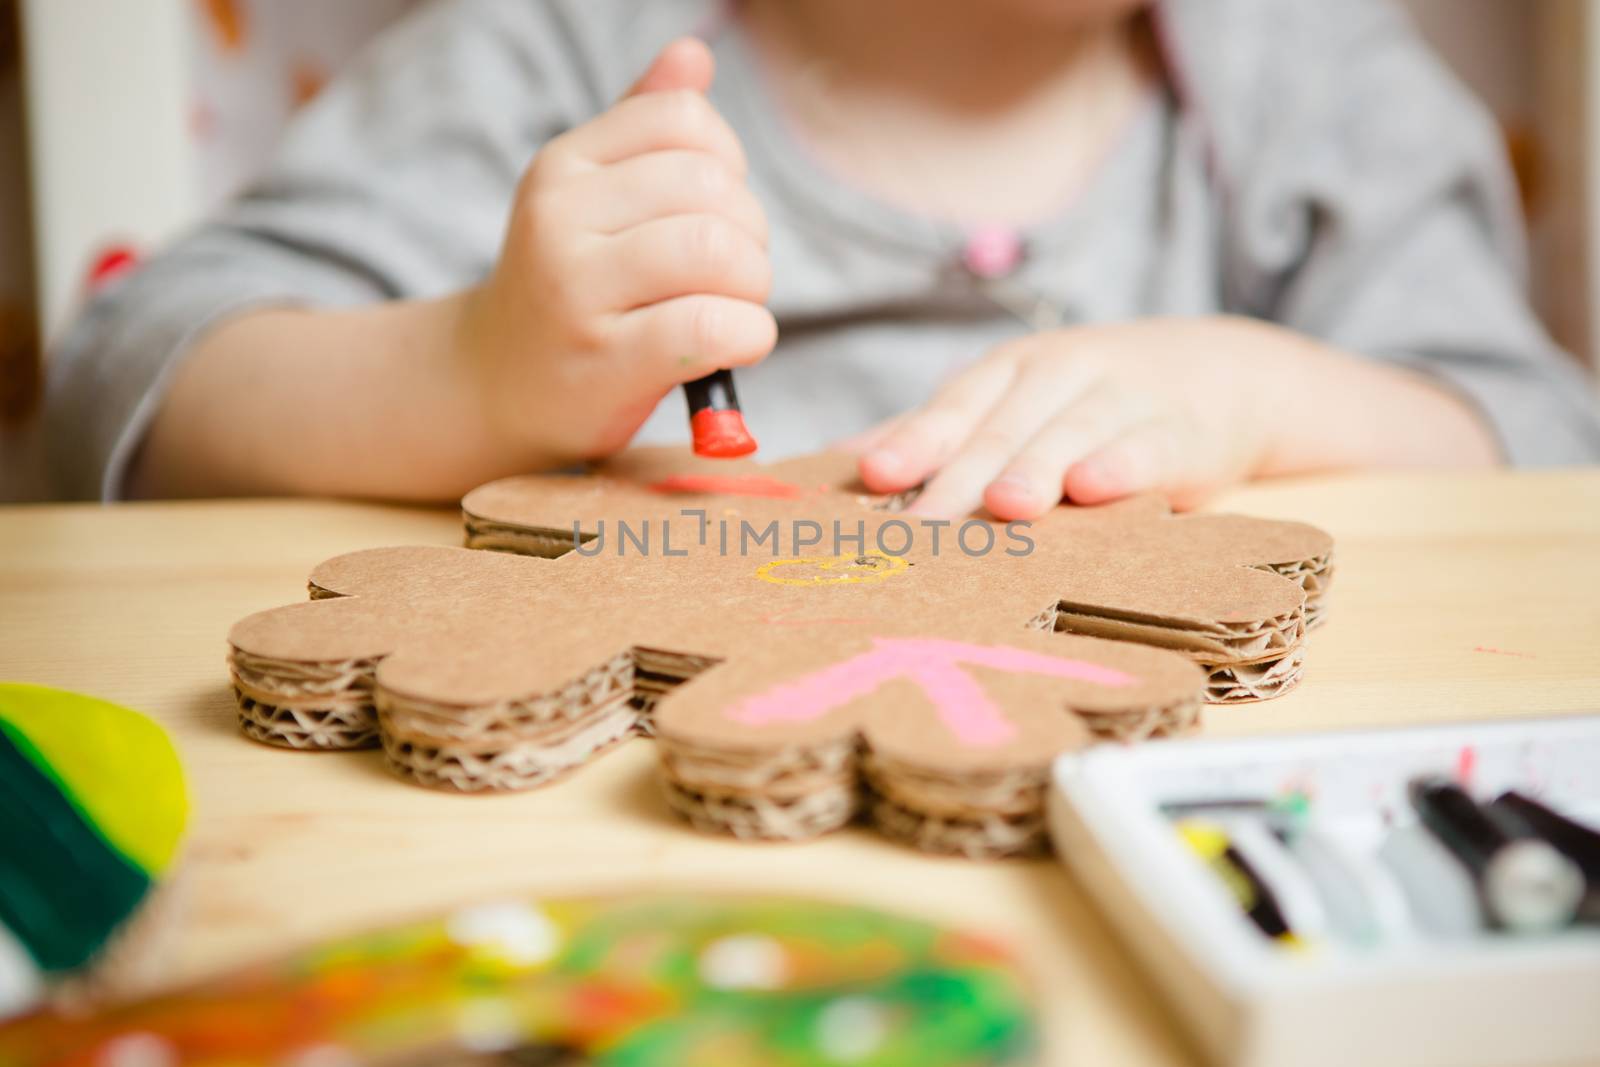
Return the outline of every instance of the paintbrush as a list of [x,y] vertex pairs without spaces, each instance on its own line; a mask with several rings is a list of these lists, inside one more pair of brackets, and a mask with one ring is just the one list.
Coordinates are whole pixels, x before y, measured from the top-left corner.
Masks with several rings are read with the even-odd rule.
[[745,456],[757,451],[757,443],[746,427],[735,389],[731,370],[723,369],[701,379],[683,385],[688,404],[694,453],[702,457],[727,459]]

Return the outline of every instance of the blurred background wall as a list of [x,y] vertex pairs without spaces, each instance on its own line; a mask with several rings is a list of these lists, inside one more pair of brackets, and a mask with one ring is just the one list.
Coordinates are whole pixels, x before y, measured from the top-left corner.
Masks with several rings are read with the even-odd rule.
[[45,487],[22,479],[42,467],[22,453],[37,446],[24,430],[38,399],[38,382],[49,344],[89,294],[238,190],[270,156],[282,127],[369,38],[419,0],[0,0],[0,501],[43,496]]
[[[246,182],[270,153],[282,124],[374,33],[421,0],[0,0],[0,499],[26,497],[40,488],[18,483],[20,431],[36,399],[42,353],[91,288],[125,269]],[[1581,359],[1593,359],[1600,302],[1600,209],[1600,42],[1600,0],[1405,0],[1425,34],[1500,117],[1521,180],[1532,239],[1534,300],[1556,337]]]
[[1589,229],[1600,216],[1590,205],[1600,206],[1600,149],[1600,6],[1589,0],[1404,0],[1425,36],[1500,118],[1521,184],[1530,233],[1533,300],[1549,328],[1566,349],[1594,365],[1600,293],[1591,265],[1600,257],[1600,236]]

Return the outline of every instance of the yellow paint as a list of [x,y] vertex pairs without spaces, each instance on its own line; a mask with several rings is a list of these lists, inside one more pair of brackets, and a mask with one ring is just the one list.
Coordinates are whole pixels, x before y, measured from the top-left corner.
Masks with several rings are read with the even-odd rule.
[[[1225,855],[1231,843],[1225,831],[1213,824],[1199,819],[1185,819],[1174,824],[1181,839],[1192,852],[1209,866],[1213,872],[1224,884],[1243,910],[1248,912],[1258,904],[1256,887]],[[1280,946],[1298,951],[1309,951],[1314,945],[1289,931],[1277,936],[1274,940]]]
[[0,718],[49,764],[41,769],[64,786],[73,802],[117,850],[153,876],[165,871],[174,858],[187,819],[188,803],[182,768],[174,747],[162,729],[151,720],[129,709],[81,695],[29,685],[0,684]]
[[1196,855],[1209,862],[1222,857],[1229,845],[1226,833],[1214,825],[1194,819],[1186,819],[1177,823],[1176,828],[1181,838]]
[[[757,578],[770,584],[788,586],[815,586],[878,583],[906,572],[910,565],[906,559],[881,553],[869,553],[861,555],[826,558],[804,558],[773,561],[762,566],[756,573]],[[802,569],[814,572],[808,576],[797,576]]]
[[1224,884],[1243,910],[1247,912],[1257,904],[1256,890],[1249,880],[1226,856],[1230,843],[1226,833],[1209,823],[1189,819],[1177,823],[1177,829],[1180,837],[1196,856],[1200,858]]

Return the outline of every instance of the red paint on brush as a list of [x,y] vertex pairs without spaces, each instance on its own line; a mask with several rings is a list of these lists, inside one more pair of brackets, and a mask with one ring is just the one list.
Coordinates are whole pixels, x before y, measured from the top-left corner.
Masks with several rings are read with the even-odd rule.
[[748,430],[741,412],[734,410],[719,410],[705,409],[692,416],[693,451],[698,455],[710,458],[735,458],[749,455],[758,449],[757,443]]
[[801,487],[769,477],[753,474],[728,476],[683,474],[670,477],[650,486],[653,491],[666,494],[702,494],[759,497],[773,499],[799,499],[806,493]]

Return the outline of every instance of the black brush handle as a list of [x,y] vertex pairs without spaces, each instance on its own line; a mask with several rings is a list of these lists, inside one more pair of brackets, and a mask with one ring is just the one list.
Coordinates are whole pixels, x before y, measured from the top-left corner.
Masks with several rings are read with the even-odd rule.
[[683,387],[687,398],[690,417],[704,410],[722,411],[731,410],[741,410],[734,384],[732,373],[729,369],[722,369],[704,378],[685,383]]

